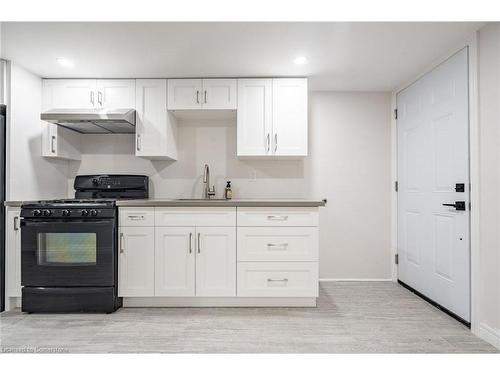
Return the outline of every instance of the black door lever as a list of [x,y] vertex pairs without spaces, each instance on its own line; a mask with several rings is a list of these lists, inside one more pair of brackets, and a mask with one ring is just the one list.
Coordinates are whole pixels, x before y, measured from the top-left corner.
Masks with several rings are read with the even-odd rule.
[[465,201],[456,201],[455,204],[441,204],[444,206],[454,207],[457,211],[465,211],[466,209]]

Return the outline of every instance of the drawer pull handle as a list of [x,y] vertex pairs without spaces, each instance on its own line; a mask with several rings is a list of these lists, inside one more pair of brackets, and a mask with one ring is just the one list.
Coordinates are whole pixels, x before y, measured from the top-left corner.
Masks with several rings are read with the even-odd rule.
[[288,215],[268,215],[267,218],[269,220],[273,220],[284,221],[288,219]]
[[286,282],[284,283],[288,282],[288,278],[276,279],[268,278],[267,281],[270,282]]
[[130,215],[127,217],[131,220],[137,221],[140,220],[144,220],[145,217],[142,215]]
[[192,235],[194,234],[190,233],[189,234],[189,252],[191,255],[192,251]]
[[266,245],[270,248],[278,248],[278,250],[283,249],[281,250],[286,250],[286,249],[288,245],[288,243],[284,243],[278,244],[269,243]]

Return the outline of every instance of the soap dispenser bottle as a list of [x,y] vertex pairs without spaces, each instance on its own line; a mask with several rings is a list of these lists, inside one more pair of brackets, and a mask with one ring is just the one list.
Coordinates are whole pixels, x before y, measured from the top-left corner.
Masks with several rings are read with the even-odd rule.
[[232,194],[231,181],[227,181],[227,184],[225,188],[225,199],[232,199]]

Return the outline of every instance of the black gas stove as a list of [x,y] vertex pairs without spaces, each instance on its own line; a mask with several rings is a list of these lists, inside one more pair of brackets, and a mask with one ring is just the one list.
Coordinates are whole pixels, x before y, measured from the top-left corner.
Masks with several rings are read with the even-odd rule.
[[75,189],[75,199],[50,200],[26,203],[21,208],[21,219],[22,311],[29,312],[112,312],[121,306],[121,299],[117,296],[118,284],[118,216],[115,200],[120,199],[148,199],[148,176],[126,175],[87,175],[76,177],[74,185]]

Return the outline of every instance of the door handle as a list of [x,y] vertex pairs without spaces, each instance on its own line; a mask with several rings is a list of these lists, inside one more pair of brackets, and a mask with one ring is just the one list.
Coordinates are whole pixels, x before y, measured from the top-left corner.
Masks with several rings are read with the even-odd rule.
[[453,204],[441,204],[444,206],[453,207],[458,211],[465,211],[466,209],[465,201],[455,201],[455,203]]
[[13,221],[14,231],[18,231],[19,229],[19,217],[17,216],[15,216]]
[[278,136],[276,132],[275,135],[275,145],[274,150],[276,153],[278,146]]
[[205,89],[204,94],[204,102],[206,105],[207,101],[207,92]]
[[98,94],[98,102],[102,107],[103,101],[103,95],[101,91],[99,91]]
[[198,233],[197,236],[197,241],[198,253],[199,255],[201,251],[200,240],[200,233]]
[[94,91],[90,91],[90,102],[93,104],[91,105],[95,105],[94,95]]
[[189,252],[191,255],[192,251],[192,233],[190,233],[189,236]]
[[198,105],[199,103],[199,90],[197,90],[196,93],[196,101]]
[[137,134],[137,151],[141,151],[141,135],[139,134]]
[[56,153],[55,144],[56,136],[53,135],[51,138],[51,151],[52,153]]
[[120,253],[124,253],[124,237],[123,233],[120,233]]
[[267,133],[267,141],[266,139],[267,147],[267,152],[271,151],[270,150],[270,133]]

